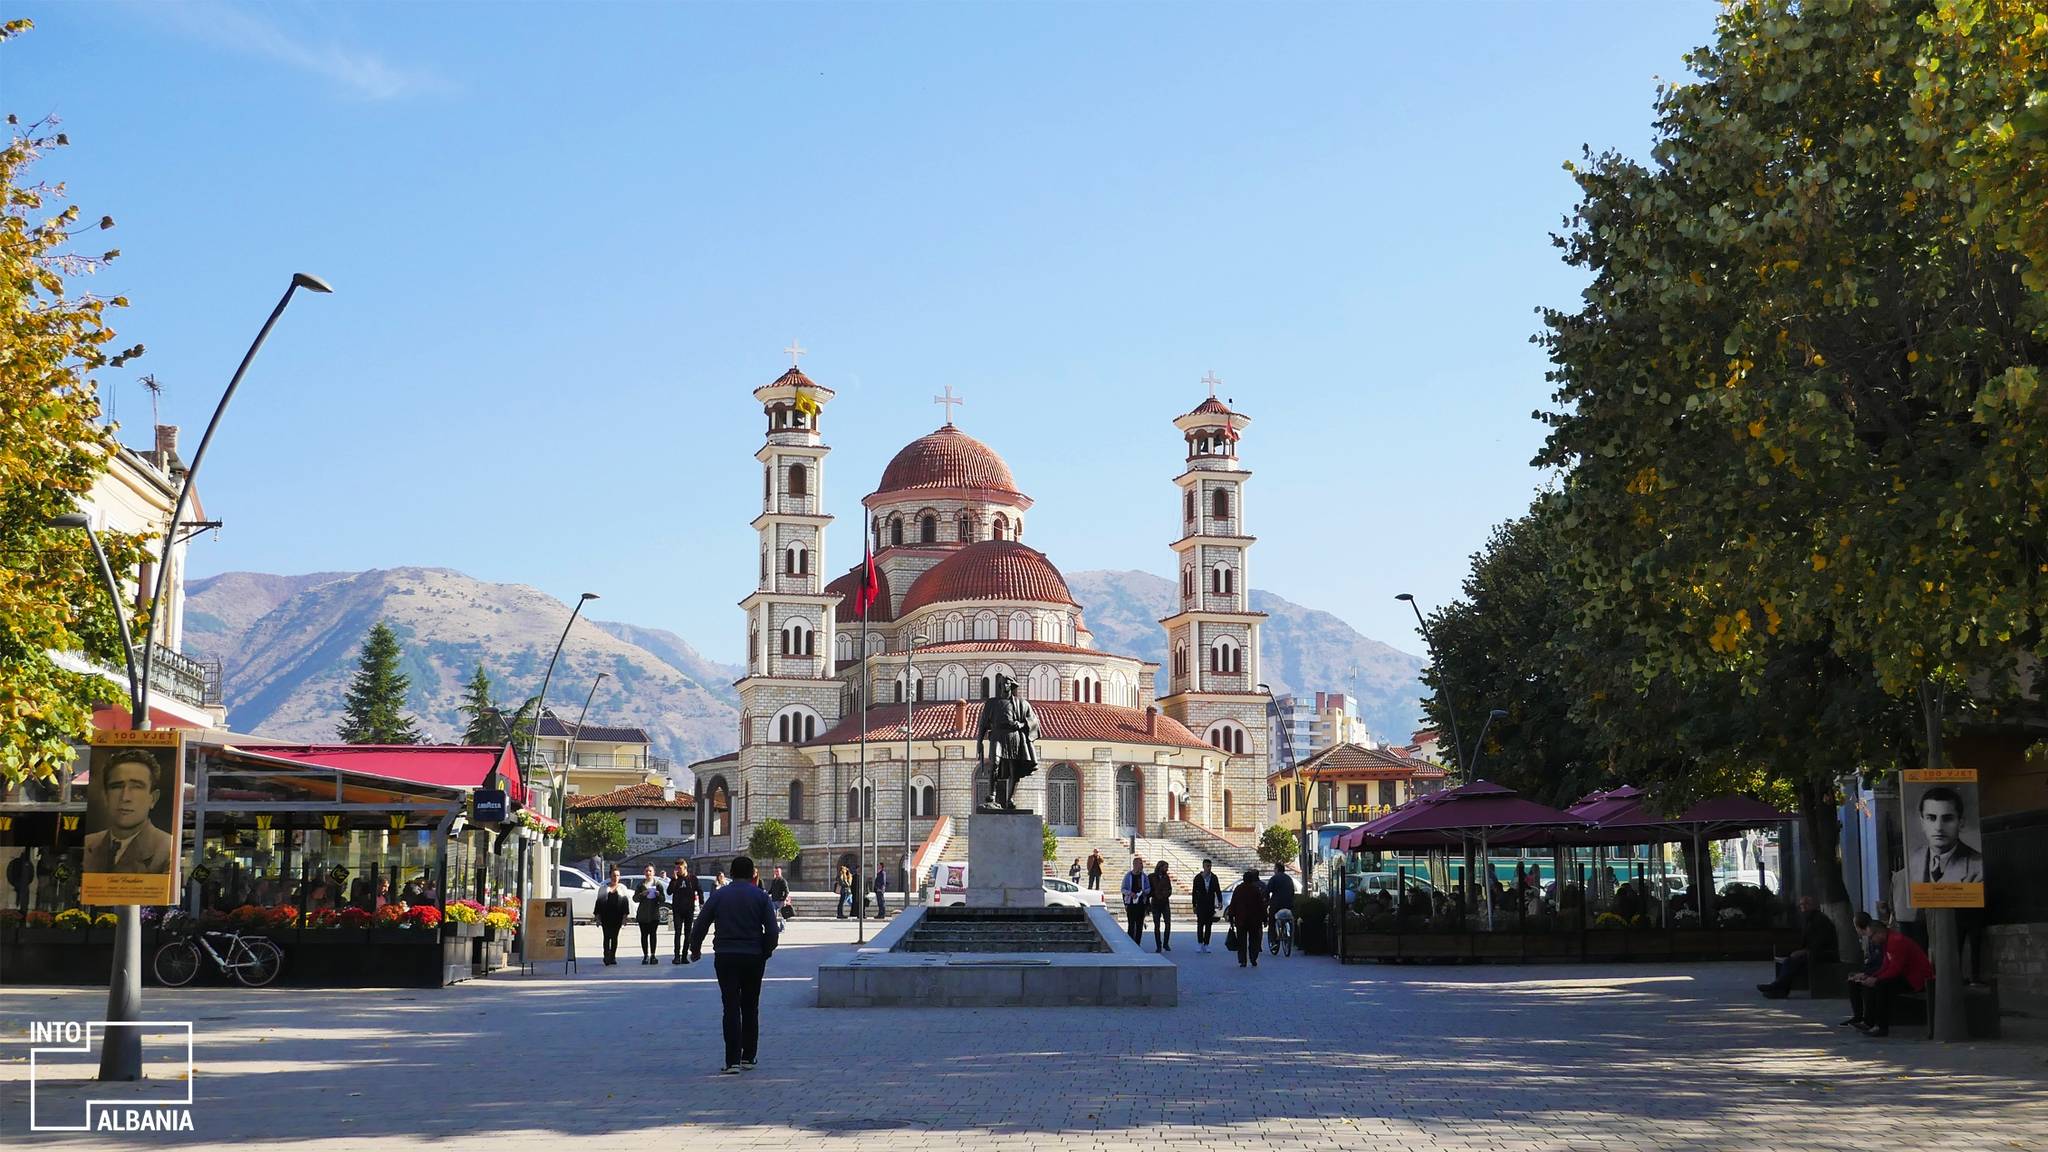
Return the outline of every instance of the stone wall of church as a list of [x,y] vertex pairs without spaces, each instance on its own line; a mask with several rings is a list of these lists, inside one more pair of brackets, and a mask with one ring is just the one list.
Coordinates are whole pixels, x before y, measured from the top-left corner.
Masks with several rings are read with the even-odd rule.
[[[1269,732],[1265,717],[1263,697],[1244,697],[1232,699],[1207,699],[1199,697],[1182,697],[1168,701],[1167,714],[1203,737],[1216,722],[1230,720],[1246,730],[1246,754],[1225,757],[1211,800],[1209,819],[1200,821],[1207,826],[1232,833],[1255,832],[1262,826],[1267,806],[1265,777]],[[1229,818],[1226,823],[1224,791],[1229,793]]]

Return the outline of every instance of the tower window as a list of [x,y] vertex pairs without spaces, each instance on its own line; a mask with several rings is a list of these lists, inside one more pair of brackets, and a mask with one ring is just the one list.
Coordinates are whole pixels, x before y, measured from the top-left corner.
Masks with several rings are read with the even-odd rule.
[[1191,523],[1195,518],[1195,495],[1191,489],[1184,494],[1184,520]]
[[801,780],[792,780],[789,785],[788,804],[788,819],[792,821],[800,821],[802,817],[803,786]]
[[802,576],[807,575],[807,551],[802,543],[794,543],[786,550],[786,574],[793,576]]
[[800,463],[790,465],[788,480],[788,495],[795,497],[803,497],[808,495],[807,468]]
[[1234,572],[1226,563],[1219,563],[1212,570],[1211,593],[1217,595],[1234,595]]
[[901,516],[891,518],[889,523],[890,531],[890,544],[897,546],[904,545],[904,526]]
[[938,542],[937,517],[932,514],[925,514],[920,519],[920,542],[929,544]]
[[1212,494],[1212,516],[1217,519],[1228,519],[1231,514],[1230,510],[1231,506],[1230,494],[1227,488],[1217,488]]
[[782,655],[790,657],[806,657],[815,655],[815,631],[800,620],[793,620],[781,630]]
[[1008,524],[1006,517],[999,513],[993,518],[991,526],[991,539],[999,541],[1005,539]]

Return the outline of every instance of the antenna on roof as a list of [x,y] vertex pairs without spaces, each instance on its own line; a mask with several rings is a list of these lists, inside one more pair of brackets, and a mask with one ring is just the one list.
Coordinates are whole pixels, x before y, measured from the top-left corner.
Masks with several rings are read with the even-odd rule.
[[143,387],[150,393],[152,410],[152,429],[159,423],[159,403],[162,387],[153,374],[147,374],[139,380]]

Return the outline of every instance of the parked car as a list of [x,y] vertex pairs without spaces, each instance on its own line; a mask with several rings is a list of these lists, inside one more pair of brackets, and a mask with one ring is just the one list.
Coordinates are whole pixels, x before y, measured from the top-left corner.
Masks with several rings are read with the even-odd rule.
[[[968,865],[956,863],[942,863],[936,867],[935,878],[929,903],[933,906],[963,906],[966,900]],[[1102,906],[1102,894],[1098,891],[1082,888],[1062,878],[1047,876],[1042,878],[1047,906]]]
[[1047,876],[1044,881],[1048,905],[1093,906],[1102,906],[1102,895],[1100,891],[1082,887],[1064,879]]
[[570,901],[572,920],[579,922],[594,921],[594,905],[602,890],[602,884],[580,869],[572,866],[560,865],[558,869],[559,889],[562,896]]

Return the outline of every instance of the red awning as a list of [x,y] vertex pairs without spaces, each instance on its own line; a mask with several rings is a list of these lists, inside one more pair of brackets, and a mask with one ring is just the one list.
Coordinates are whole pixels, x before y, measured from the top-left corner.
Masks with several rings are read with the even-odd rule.
[[1441,847],[1459,845],[1470,839],[1485,839],[1504,844],[1513,836],[1547,830],[1585,827],[1586,820],[1521,797],[1511,789],[1482,780],[1417,799],[1387,815],[1336,838],[1336,847],[1345,851],[1361,848]]
[[470,789],[481,787],[494,762],[505,779],[508,795],[524,803],[525,797],[515,751],[503,749],[503,759],[499,762],[500,748],[487,746],[383,745],[307,745],[263,746],[255,750],[268,757],[439,787]]

